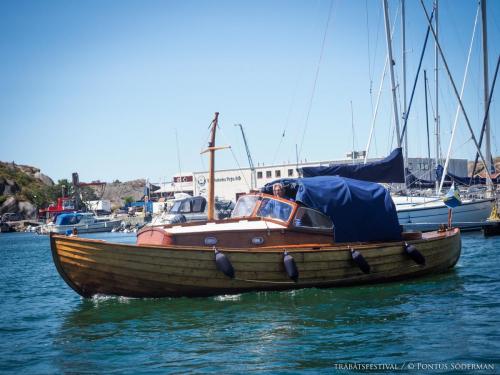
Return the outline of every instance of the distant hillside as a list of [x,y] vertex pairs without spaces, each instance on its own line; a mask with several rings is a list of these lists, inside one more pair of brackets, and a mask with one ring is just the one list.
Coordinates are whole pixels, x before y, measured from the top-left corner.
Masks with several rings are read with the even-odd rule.
[[[60,180],[56,183],[49,177],[42,173],[38,168],[25,165],[20,165],[13,163],[0,162],[0,216],[5,213],[19,213],[26,218],[35,218],[38,209],[46,207],[50,204],[56,202],[57,198],[61,196],[63,190],[68,194],[72,194],[73,190],[72,183],[65,179]],[[142,198],[146,181],[142,179],[137,180],[122,182],[116,181],[111,183],[107,183],[104,189],[86,187],[80,188],[84,199],[107,199],[111,201],[113,209],[123,206],[125,199],[138,200]]]
[[54,184],[53,180],[49,177],[41,173],[39,168],[23,165],[18,165],[13,162],[11,163],[0,162],[0,215],[8,212],[21,213],[24,217],[29,218],[36,216],[37,206],[41,206],[44,202],[50,199],[50,191]]
[[[131,180],[133,181],[122,182],[116,181],[111,183],[107,183],[104,189],[104,193],[102,195],[102,199],[106,199],[111,201],[113,208],[117,208],[123,206],[126,197],[132,197],[134,201],[139,200],[143,197],[144,193],[144,189],[146,182],[144,179]],[[99,196],[100,193],[100,189],[94,189]]]

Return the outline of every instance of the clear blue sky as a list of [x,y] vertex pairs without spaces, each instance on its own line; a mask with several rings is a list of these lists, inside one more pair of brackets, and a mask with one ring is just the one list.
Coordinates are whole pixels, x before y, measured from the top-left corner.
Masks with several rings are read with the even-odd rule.
[[[301,158],[309,161],[341,158],[352,149],[351,100],[354,120],[354,148],[361,150],[366,146],[372,113],[386,52],[381,0],[334,0],[314,96],[312,92],[330,7],[330,0],[288,1],[105,1],[6,1],[0,2],[0,160],[37,166],[54,179],[70,178],[73,171],[79,171],[81,181],[147,178],[156,181],[168,179],[179,170],[175,133],[179,141],[180,164],[183,171],[205,170],[208,162],[199,155],[208,138],[208,126],[215,111],[219,111],[221,128],[217,144],[231,144],[238,163],[230,150],[218,151],[216,168],[235,168],[248,165],[241,136],[234,123],[243,123],[255,163],[268,164],[295,160],[295,144],[302,144]],[[440,30],[443,49],[459,88],[461,84],[478,2],[472,0],[440,0]],[[465,107],[477,134],[482,120],[482,91],[481,38],[479,21],[465,96]],[[408,97],[413,82],[426,29],[426,23],[419,0],[407,0]],[[389,80],[386,76],[371,156],[384,156],[394,147]],[[420,81],[409,122],[410,156],[425,156],[427,152],[423,90]],[[455,113],[456,101],[443,68],[440,93],[443,147],[446,151]],[[488,0],[489,21],[490,82],[500,51],[500,1]],[[472,159],[474,148],[461,116],[453,156]],[[493,154],[500,154],[499,95],[497,87],[491,112]],[[400,23],[398,19],[393,41],[398,81],[402,81],[401,64]],[[434,96],[433,61],[433,42],[425,53],[424,68],[428,70],[432,100]],[[394,19],[400,1],[390,0],[390,17]],[[311,98],[310,115],[306,125]]]

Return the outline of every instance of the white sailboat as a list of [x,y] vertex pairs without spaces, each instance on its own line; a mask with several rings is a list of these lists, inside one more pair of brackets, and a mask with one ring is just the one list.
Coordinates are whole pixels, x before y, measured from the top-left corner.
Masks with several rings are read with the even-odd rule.
[[[414,230],[425,231],[436,230],[439,226],[448,222],[448,208],[439,196],[431,197],[415,197],[406,195],[404,196],[392,196],[393,200],[396,206],[399,221],[405,230]],[[481,225],[489,217],[495,202],[495,198],[489,198],[485,199],[472,199],[464,200],[461,205],[453,209],[453,215],[452,226],[467,230],[481,229]],[[437,86],[437,76],[438,52],[441,53],[439,43],[437,39],[437,8],[436,11],[436,31],[432,30],[431,21],[429,21],[429,27],[432,31],[434,35],[436,43],[436,88]],[[386,30],[389,57],[391,54],[391,44],[389,31]],[[436,133],[439,137],[439,117],[437,114],[436,119]],[[485,5],[482,1],[483,26],[485,22]],[[437,146],[436,157],[438,163],[439,141],[437,141]],[[487,87],[487,73],[485,73],[485,87]],[[436,93],[436,109],[438,106],[438,96]],[[483,45],[485,53],[484,58],[486,60],[486,47]],[[488,148],[486,158],[490,160]],[[390,63],[390,69],[393,70],[393,65]],[[395,114],[397,111],[396,104],[394,108]],[[383,4],[387,10],[387,3]],[[460,103],[461,96],[457,96]],[[405,79],[405,72],[402,77]],[[403,116],[408,116],[405,112]],[[446,172],[443,176],[443,181],[445,176]]]

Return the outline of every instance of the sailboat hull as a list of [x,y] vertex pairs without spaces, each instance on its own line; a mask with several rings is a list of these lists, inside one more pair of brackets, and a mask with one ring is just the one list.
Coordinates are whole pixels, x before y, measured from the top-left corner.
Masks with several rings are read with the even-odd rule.
[[[448,220],[448,208],[440,200],[435,202],[408,204],[397,204],[397,211],[399,223],[402,225],[405,231],[415,230],[420,231],[428,231],[437,230],[441,224],[447,226]],[[462,230],[471,230],[480,229],[490,214],[494,203],[494,199],[483,199],[463,202],[461,206],[453,208],[452,221],[452,226],[460,228]]]
[[[460,230],[454,229],[449,231],[424,234],[422,240],[410,241],[426,259],[425,265],[419,265],[407,255],[403,242],[325,246],[317,248],[312,245],[243,249],[218,249],[229,261],[234,269],[235,277],[230,278],[217,269],[214,250],[206,247],[172,246],[168,247],[109,243],[105,241],[63,236],[51,234],[51,249],[56,268],[67,284],[83,297],[90,297],[97,294],[137,297],[189,297],[239,293],[253,291],[285,290],[312,287],[329,287],[384,282],[415,277],[427,274],[443,272],[453,267],[459,258],[461,250]],[[293,259],[299,272],[297,281],[291,280],[287,274],[283,260],[285,250]],[[352,259],[351,248],[359,252],[370,266],[370,273],[364,273]]]

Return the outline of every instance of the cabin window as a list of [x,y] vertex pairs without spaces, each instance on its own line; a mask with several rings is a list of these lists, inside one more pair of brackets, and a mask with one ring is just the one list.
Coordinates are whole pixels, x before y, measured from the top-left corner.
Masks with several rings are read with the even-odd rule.
[[288,169],[288,177],[292,177],[293,175],[293,169]]
[[253,211],[258,200],[258,197],[254,195],[244,195],[238,200],[232,212],[231,217],[233,218],[244,217],[248,217],[252,215]]
[[272,176],[272,172],[270,171],[266,171],[266,178],[271,178]]
[[263,175],[262,171],[258,171],[260,172],[257,172],[257,177],[258,179],[262,179]]
[[280,178],[281,176],[281,171],[279,170],[275,170],[275,176],[276,178]]
[[184,200],[186,201],[182,201],[180,208],[180,212],[183,213],[190,213],[191,211],[191,204],[190,200]]
[[293,208],[293,206],[284,202],[268,198],[263,198],[256,216],[271,218],[281,220],[286,222],[289,218]]
[[193,199],[193,206],[192,211],[195,212],[204,212],[205,208],[205,203],[206,203],[205,199],[201,198],[195,198],[197,199]]
[[315,210],[309,208],[303,207],[299,207],[295,216],[294,222],[294,226],[296,227],[320,229],[332,229],[333,225],[332,220],[327,216]]

